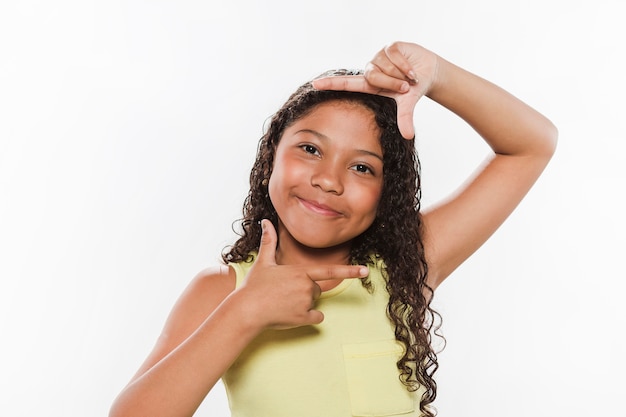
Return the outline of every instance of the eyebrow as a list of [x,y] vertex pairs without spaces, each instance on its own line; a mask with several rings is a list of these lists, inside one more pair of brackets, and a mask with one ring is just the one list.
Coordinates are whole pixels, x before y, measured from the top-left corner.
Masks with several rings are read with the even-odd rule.
[[[295,132],[296,134],[304,132],[305,133],[309,133],[327,142],[330,138],[327,136],[317,131],[310,129],[302,129]],[[363,154],[370,155],[377,158],[378,159],[383,163],[383,159],[382,155],[372,151],[364,149],[356,149],[357,152]]]

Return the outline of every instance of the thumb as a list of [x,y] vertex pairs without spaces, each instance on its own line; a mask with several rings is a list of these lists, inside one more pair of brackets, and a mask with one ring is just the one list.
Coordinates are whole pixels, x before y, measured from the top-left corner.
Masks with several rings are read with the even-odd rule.
[[397,122],[401,135],[406,139],[414,139],[415,135],[414,124],[414,109],[417,102],[421,97],[421,93],[412,91],[396,98],[397,106]]
[[415,132],[413,122],[413,115],[411,111],[406,113],[398,113],[398,118],[397,122],[398,124],[398,128],[401,134],[404,139],[415,139]]
[[257,259],[265,264],[275,264],[275,254],[276,250],[277,238],[276,232],[272,222],[264,218],[261,222],[262,233],[260,243],[258,255]]

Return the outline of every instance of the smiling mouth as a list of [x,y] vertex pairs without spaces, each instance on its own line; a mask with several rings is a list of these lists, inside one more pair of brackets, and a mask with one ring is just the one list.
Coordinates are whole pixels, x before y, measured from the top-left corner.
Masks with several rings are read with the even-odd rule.
[[325,205],[317,203],[313,201],[307,200],[298,197],[298,201],[308,210],[320,215],[330,217],[337,217],[342,216],[342,213],[335,210]]

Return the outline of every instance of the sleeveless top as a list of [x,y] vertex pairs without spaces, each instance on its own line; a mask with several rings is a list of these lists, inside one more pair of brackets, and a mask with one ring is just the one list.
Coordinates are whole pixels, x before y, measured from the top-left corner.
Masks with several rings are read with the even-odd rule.
[[[284,330],[265,330],[245,349],[222,377],[229,401],[232,417],[336,417],[359,416],[420,416],[419,403],[423,389],[411,393],[400,381],[396,364],[403,352],[403,345],[395,340],[395,327],[385,313],[389,298],[380,263],[370,267],[369,277],[374,291],[370,293],[357,279],[345,279],[338,286],[321,294],[314,307],[324,313],[323,323]],[[238,288],[254,261],[230,264],[236,272]]]

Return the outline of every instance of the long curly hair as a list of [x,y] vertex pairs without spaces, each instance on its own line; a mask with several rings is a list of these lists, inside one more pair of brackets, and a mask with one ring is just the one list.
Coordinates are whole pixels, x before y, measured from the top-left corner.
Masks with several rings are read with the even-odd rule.
[[[267,186],[272,171],[276,150],[285,128],[308,114],[320,103],[338,100],[361,104],[373,112],[380,131],[380,141],[383,151],[383,187],[376,218],[367,230],[353,240],[351,247],[351,261],[356,264],[369,264],[382,259],[385,266],[383,272],[389,297],[387,314],[395,326],[395,338],[404,345],[404,354],[397,363],[402,383],[412,392],[421,387],[425,390],[420,402],[420,409],[425,416],[434,417],[430,405],[436,398],[437,385],[433,377],[438,367],[437,355],[432,346],[432,335],[438,330],[439,316],[430,306],[434,291],[425,283],[428,271],[422,239],[422,218],[420,214],[420,167],[413,141],[402,138],[397,126],[397,107],[393,99],[377,95],[340,91],[318,91],[308,82],[298,88],[271,120],[265,134],[260,139],[256,158],[250,176],[250,190],[244,204],[239,239],[222,254],[223,262],[251,261],[251,252],[258,250],[261,236],[260,220],[269,219],[277,226],[277,214],[269,198]],[[333,70],[319,76],[348,75],[360,74],[361,71]]]

